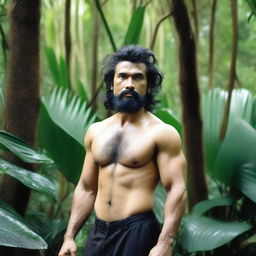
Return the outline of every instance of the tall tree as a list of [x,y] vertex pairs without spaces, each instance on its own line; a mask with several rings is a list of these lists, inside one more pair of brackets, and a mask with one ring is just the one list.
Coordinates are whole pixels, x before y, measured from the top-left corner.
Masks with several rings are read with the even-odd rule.
[[179,79],[182,107],[182,116],[184,127],[184,139],[188,170],[188,188],[189,206],[190,208],[198,202],[207,198],[207,187],[205,178],[202,131],[202,122],[200,114],[200,97],[198,85],[196,57],[196,48],[194,36],[190,23],[187,10],[183,0],[171,0],[171,8],[175,26],[179,40]]
[[68,75],[70,70],[70,66],[71,48],[71,34],[70,30],[71,16],[70,18],[71,12],[71,2],[70,0],[66,0],[65,3],[65,29],[64,33],[65,39],[65,55],[68,68]]
[[211,9],[210,27],[209,36],[209,53],[208,70],[208,84],[209,88],[212,88],[213,74],[214,56],[214,43],[215,39],[214,35],[215,23],[215,16],[216,12],[217,0],[212,0]]
[[225,106],[224,113],[220,134],[220,140],[224,140],[228,124],[228,120],[230,109],[231,99],[233,90],[235,85],[235,81],[237,77],[236,70],[236,64],[238,45],[238,23],[237,4],[237,0],[230,0],[231,7],[232,27],[232,48],[230,66],[229,74],[228,87],[227,85],[228,91],[228,98]]
[[[39,107],[39,33],[40,11],[40,0],[13,0],[10,14],[9,49],[6,89],[6,102],[4,114],[4,129],[9,132],[21,138],[33,147],[35,146]],[[30,190],[15,179],[5,176],[1,182],[0,191],[1,198],[16,209],[22,215],[24,215],[28,202],[30,194]],[[24,163],[11,153],[9,153],[4,156],[7,160],[26,169],[32,170],[34,166]],[[0,255],[10,256],[17,255],[31,255],[27,252],[12,252],[7,248],[2,247],[0,250]],[[32,255],[36,255],[34,251]]]
[[[97,90],[97,86],[98,66],[98,49],[99,29],[99,18],[97,9],[95,3],[92,4],[93,22],[93,28],[92,47],[92,67],[91,86],[91,99],[93,99],[94,95],[95,95]],[[91,105],[94,112],[96,112],[97,108],[97,101],[95,100],[93,100]]]

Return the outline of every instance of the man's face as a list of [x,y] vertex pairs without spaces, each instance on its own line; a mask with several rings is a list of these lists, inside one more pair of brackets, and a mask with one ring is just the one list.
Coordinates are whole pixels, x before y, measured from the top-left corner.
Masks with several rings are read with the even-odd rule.
[[114,109],[119,112],[135,113],[145,106],[145,97],[147,90],[147,82],[146,67],[144,63],[135,63],[127,61],[121,61],[116,66],[113,84],[112,88],[114,96]]

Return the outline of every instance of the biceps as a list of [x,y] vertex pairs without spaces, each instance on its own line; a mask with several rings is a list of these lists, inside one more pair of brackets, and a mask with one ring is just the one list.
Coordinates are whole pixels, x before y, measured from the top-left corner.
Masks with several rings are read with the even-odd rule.
[[95,192],[97,191],[98,175],[98,169],[97,165],[96,165],[91,153],[88,151],[87,151],[83,166],[82,172],[81,175],[80,180],[79,182],[83,185],[86,190],[91,190]]
[[167,191],[170,190],[171,186],[175,184],[184,184],[184,178],[185,160],[183,155],[182,152],[176,156],[172,157],[166,153],[160,154],[157,159],[157,162],[159,170],[160,178],[163,185]]

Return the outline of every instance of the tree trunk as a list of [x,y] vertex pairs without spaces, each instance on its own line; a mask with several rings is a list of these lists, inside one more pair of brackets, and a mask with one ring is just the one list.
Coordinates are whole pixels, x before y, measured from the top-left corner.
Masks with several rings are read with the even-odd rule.
[[230,106],[231,102],[232,92],[234,88],[235,80],[237,79],[236,72],[236,61],[237,57],[238,41],[238,23],[237,4],[237,0],[231,0],[231,6],[232,26],[232,49],[230,67],[229,77],[228,84],[228,98],[225,106],[224,115],[221,128],[220,135],[220,140],[224,140],[226,134],[228,123],[228,119],[230,110]]
[[207,187],[205,178],[202,131],[202,122],[200,114],[200,97],[198,85],[196,58],[196,49],[194,36],[191,27],[186,6],[182,0],[171,0],[171,8],[174,21],[179,40],[179,60],[180,66],[179,73],[182,108],[182,116],[184,128],[184,139],[188,170],[188,186],[189,206],[190,208],[200,201],[207,199]]
[[[92,68],[91,87],[91,98],[92,100],[95,94],[96,94],[97,88],[98,67],[98,48],[99,28],[99,18],[98,14],[97,9],[94,2],[92,7],[93,9],[93,27],[92,54]],[[94,112],[96,112],[97,108],[97,100],[93,100],[91,105]]]
[[[39,104],[39,32],[40,10],[40,0],[13,0],[13,6],[10,12],[10,21],[9,44],[10,52],[9,50],[7,73],[6,96],[6,103],[4,113],[4,129],[9,132],[21,138],[34,148],[36,140],[36,129],[38,120]],[[0,188],[0,194],[2,199],[13,207],[22,215],[24,215],[28,202],[30,194],[30,190],[28,188],[11,177],[5,176],[2,181]],[[6,160],[27,169],[32,170],[34,166],[24,163],[11,153],[6,153],[5,158]],[[19,255],[31,255],[24,251],[22,253],[12,252],[12,248],[0,247],[0,255],[8,256]],[[33,250],[31,256],[36,254]]]
[[70,70],[70,65],[71,47],[71,39],[70,24],[70,20],[71,4],[70,0],[66,0],[65,3],[65,38],[65,53],[66,61],[68,69],[68,77],[70,80],[70,74],[69,76]]
[[194,26],[195,36],[197,42],[198,42],[199,34],[198,16],[197,9],[197,0],[192,0],[192,14]]
[[210,27],[209,36],[209,54],[208,71],[208,87],[211,88],[212,88],[213,74],[214,56],[214,43],[215,39],[214,36],[215,20],[215,16],[216,10],[217,0],[212,0],[211,11]]

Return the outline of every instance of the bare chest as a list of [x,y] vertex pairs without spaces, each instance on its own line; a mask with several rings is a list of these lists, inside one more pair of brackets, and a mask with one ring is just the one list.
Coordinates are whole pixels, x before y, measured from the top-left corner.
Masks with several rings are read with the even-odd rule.
[[105,166],[114,163],[118,163],[125,166],[137,168],[143,166],[147,163],[154,158],[155,148],[153,141],[147,133],[141,131],[137,132],[107,132],[107,131],[94,138],[92,145],[92,152],[95,162],[101,166]]

